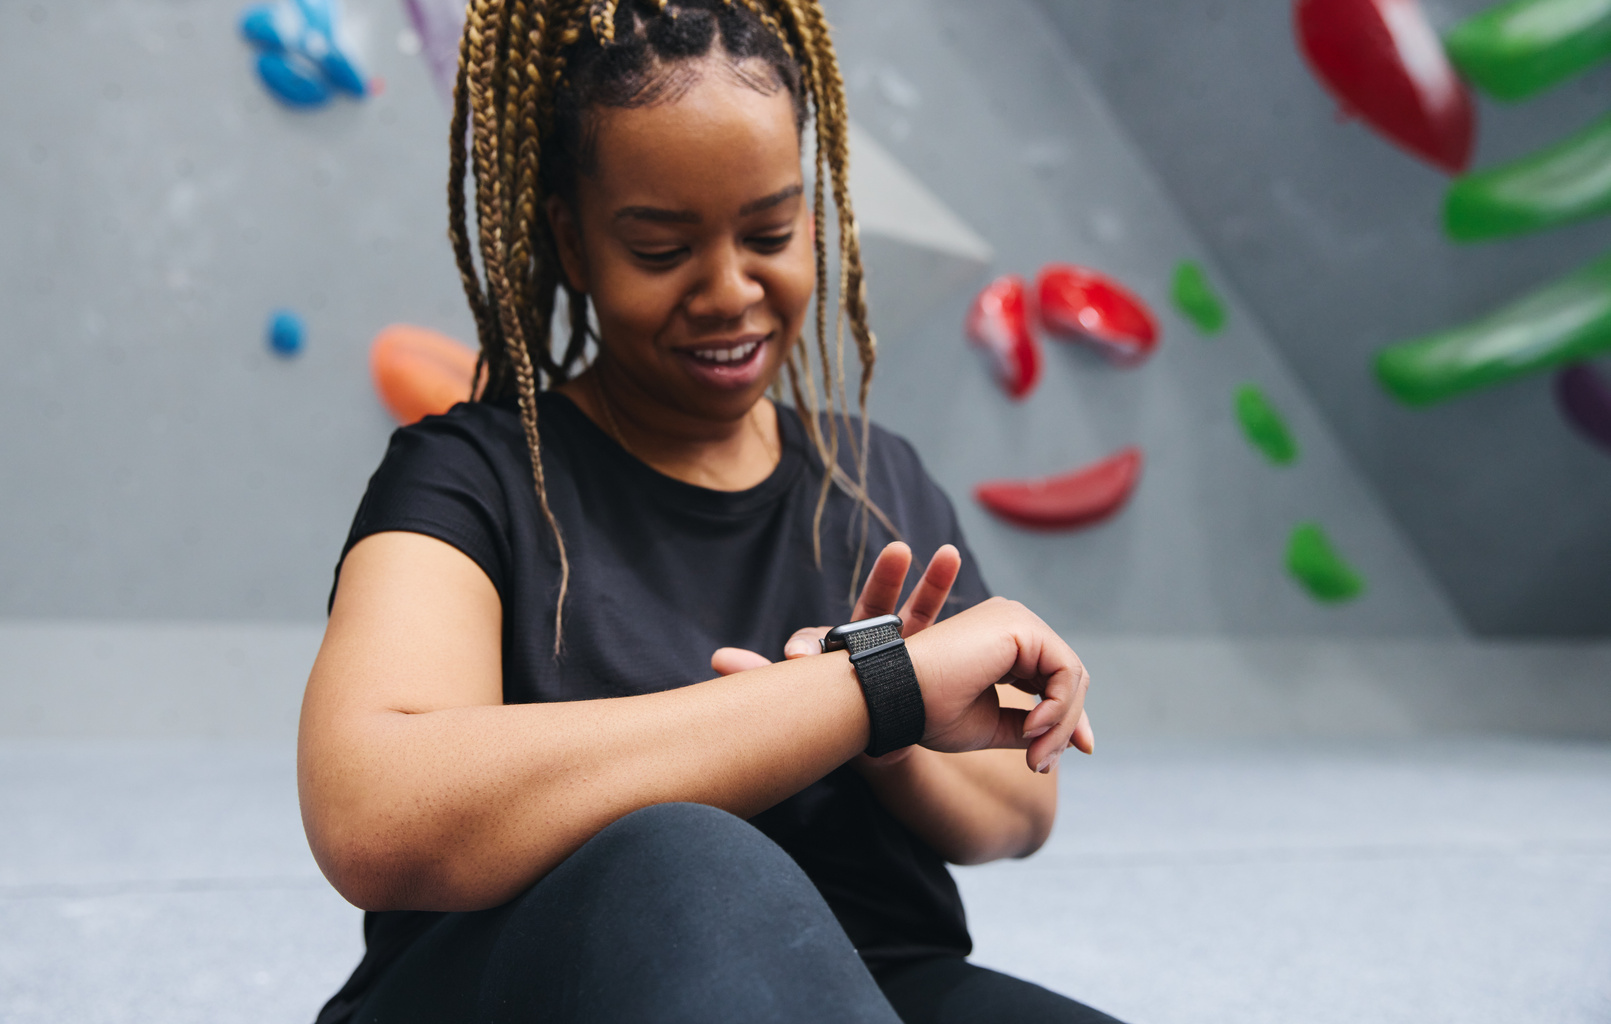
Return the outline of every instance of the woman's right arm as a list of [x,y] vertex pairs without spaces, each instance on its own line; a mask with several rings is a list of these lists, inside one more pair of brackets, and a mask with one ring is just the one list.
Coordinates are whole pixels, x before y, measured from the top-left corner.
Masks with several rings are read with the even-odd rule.
[[[446,543],[414,533],[380,533],[353,546],[343,565],[326,635],[308,684],[299,731],[299,787],[305,828],[319,866],[342,895],[363,909],[470,910],[498,905],[520,893],[609,823],[639,808],[672,800],[706,803],[747,818],[788,797],[856,755],[868,742],[867,710],[844,653],[785,662],[656,694],[581,702],[502,704],[501,605],[491,582],[471,559]],[[1022,606],[998,600],[954,617],[908,641],[929,714],[925,745],[947,750],[1030,746],[1029,762],[1066,746],[1084,698],[1084,673],[1068,646]],[[1011,674],[1047,696],[1032,713],[999,707],[993,684]],[[1053,727],[1029,745],[1022,735],[1049,724]]]

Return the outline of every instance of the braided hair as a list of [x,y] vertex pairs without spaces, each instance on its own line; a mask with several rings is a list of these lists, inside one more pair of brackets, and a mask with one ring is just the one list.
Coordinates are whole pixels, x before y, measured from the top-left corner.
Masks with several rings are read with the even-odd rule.
[[[815,361],[822,381],[820,394],[806,344],[791,344],[783,369],[787,387],[825,470],[814,521],[814,558],[821,565],[820,521],[834,485],[859,502],[861,539],[852,576],[853,588],[865,557],[869,513],[891,527],[866,494],[868,424],[866,410],[877,344],[867,322],[864,277],[856,225],[847,185],[848,129],[843,84],[823,11],[816,0],[469,0],[460,54],[451,131],[449,234],[480,341],[476,378],[481,401],[516,397],[529,450],[539,505],[557,546],[560,571],[554,650],[559,655],[570,568],[563,536],[548,501],[538,427],[537,391],[570,380],[580,367],[590,333],[586,296],[572,288],[562,270],[544,203],[552,195],[574,204],[578,176],[593,171],[594,148],[590,111],[596,107],[635,107],[673,100],[697,75],[690,62],[718,53],[743,82],[764,92],[789,91],[799,131],[814,114],[815,139],[813,212],[816,255]],[[831,189],[839,250],[834,347],[828,343],[828,274],[825,188]],[[856,401],[861,435],[851,430],[844,347],[847,325],[862,367]],[[558,346],[551,327],[561,291],[565,294],[570,335]],[[852,478],[840,465],[841,423],[857,474]],[[474,249],[467,227],[471,173],[477,231]]]

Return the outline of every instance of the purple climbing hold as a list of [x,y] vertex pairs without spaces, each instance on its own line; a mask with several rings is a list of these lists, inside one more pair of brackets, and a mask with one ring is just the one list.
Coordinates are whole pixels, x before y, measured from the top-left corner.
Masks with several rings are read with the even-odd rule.
[[466,13],[466,5],[458,0],[404,0],[404,4],[414,29],[420,40],[420,51],[440,92],[451,101],[457,77],[460,44]]
[[1555,394],[1565,418],[1585,436],[1605,448],[1611,451],[1611,384],[1588,363],[1577,363],[1563,369],[1555,376]]

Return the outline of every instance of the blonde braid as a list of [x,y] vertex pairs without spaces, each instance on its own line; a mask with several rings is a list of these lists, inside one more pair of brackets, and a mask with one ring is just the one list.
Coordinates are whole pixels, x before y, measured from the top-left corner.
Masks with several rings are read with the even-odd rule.
[[594,37],[605,45],[615,42],[615,18],[617,7],[617,0],[596,0],[591,5],[589,11],[589,21]]
[[470,73],[467,81],[474,118],[473,147],[477,185],[478,225],[489,296],[493,299],[514,381],[541,511],[555,539],[560,563],[560,580],[555,619],[555,656],[562,652],[564,600],[568,591],[570,568],[562,532],[549,504],[542,460],[536,396],[538,383],[524,332],[517,299],[510,284],[506,259],[506,201],[500,169],[514,167],[513,161],[505,162],[501,144],[506,136],[499,123],[495,89],[499,53],[507,47],[506,31],[512,19],[489,25],[488,11],[498,5],[498,0],[473,0],[467,15],[466,35],[470,40]]
[[825,17],[820,7],[813,3],[803,5],[802,13],[811,25],[816,48],[815,61],[824,99],[834,112],[821,120],[826,125],[835,206],[838,212],[840,252],[840,308],[838,358],[839,383],[842,395],[845,387],[843,364],[843,325],[848,321],[862,367],[857,406],[862,429],[859,445],[853,446],[858,472],[857,485],[861,492],[861,541],[852,583],[859,575],[866,545],[869,514],[874,508],[866,491],[870,437],[868,405],[876,357],[876,338],[868,324],[865,281],[856,222],[848,182],[849,151],[843,80],[831,45]]
[[481,287],[468,236],[465,187],[469,125],[469,96],[466,83],[471,56],[471,37],[467,30],[461,39],[454,107],[450,130],[450,168],[448,192],[449,218],[449,236],[465,293],[483,345],[478,357],[476,373],[472,380],[472,395],[483,368],[487,369],[491,386],[491,367],[488,363],[486,339],[497,337],[496,325]]

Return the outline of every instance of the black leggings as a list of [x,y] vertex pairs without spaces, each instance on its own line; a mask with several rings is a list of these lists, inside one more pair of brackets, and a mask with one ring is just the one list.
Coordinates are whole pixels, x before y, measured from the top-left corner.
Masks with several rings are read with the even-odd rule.
[[876,983],[813,885],[787,854],[747,823],[722,811],[696,804],[665,804],[634,812],[607,827],[532,888],[506,905],[486,911],[446,915],[383,974],[354,1017],[356,1024],[554,1022],[558,1024],[690,1024],[826,1022],[849,1024],[1038,1024],[1099,1024],[1113,1019],[1035,985],[969,964],[960,957],[942,957],[905,966]]

